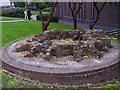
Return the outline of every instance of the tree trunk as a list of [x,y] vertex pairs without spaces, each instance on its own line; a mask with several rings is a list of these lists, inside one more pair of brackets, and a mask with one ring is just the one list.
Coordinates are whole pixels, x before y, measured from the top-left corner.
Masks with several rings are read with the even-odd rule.
[[97,14],[96,19],[93,24],[92,24],[88,27],[92,30],[94,26],[95,26],[99,19],[99,14]]
[[74,29],[75,31],[77,28],[77,18],[75,18],[73,19],[74,23],[73,21]]
[[50,23],[42,23],[42,30],[43,32],[46,31],[49,24]]
[[93,24],[90,24],[89,28],[92,30],[94,26],[95,26],[99,19],[100,14],[102,10],[106,3],[105,1],[100,9],[99,8],[97,5],[97,2],[93,2],[94,6],[96,10],[97,14],[95,21],[94,20]]
[[28,8],[28,1],[26,0],[25,3],[25,10],[29,9]]
[[83,3],[84,2],[78,3],[79,5],[77,8],[77,3],[75,2],[73,2],[73,7],[72,8],[72,3],[70,1],[69,3],[69,8],[70,8],[73,19],[73,23],[74,29],[75,31],[77,28],[77,15],[79,12],[81,8],[81,6]]
[[57,4],[57,2],[53,3],[52,1],[51,6],[50,13],[48,18],[46,22],[45,20],[44,22],[43,17],[42,11],[41,4],[39,1],[38,5],[40,16],[42,24],[42,32],[46,31],[48,26],[49,26],[50,21],[52,17],[55,10],[55,8]]

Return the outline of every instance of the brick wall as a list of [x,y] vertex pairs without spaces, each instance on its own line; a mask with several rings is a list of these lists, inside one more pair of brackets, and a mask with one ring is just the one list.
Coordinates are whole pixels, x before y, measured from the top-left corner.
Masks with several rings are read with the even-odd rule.
[[[118,16],[120,8],[119,5],[120,3],[116,2],[110,2],[112,3],[107,2],[105,6],[100,15],[100,17],[99,22],[108,24],[112,24],[119,25],[119,20],[118,20],[119,18],[119,14]],[[78,18],[80,19],[93,20],[95,19],[96,15],[96,11],[94,7],[93,8],[93,3],[89,2],[85,2],[87,3],[83,3],[83,7],[82,8],[78,14]],[[55,15],[60,17],[60,19],[62,19],[62,17],[66,16],[71,17],[71,12],[68,6],[68,3],[66,2],[62,2],[58,3],[58,4],[56,8],[54,16]],[[100,2],[98,3],[99,7],[101,6],[102,2]]]

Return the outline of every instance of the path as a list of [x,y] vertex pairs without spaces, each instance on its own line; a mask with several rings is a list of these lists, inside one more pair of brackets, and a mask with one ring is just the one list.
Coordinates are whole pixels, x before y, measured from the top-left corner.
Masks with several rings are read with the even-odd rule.
[[[17,22],[28,21],[26,20],[7,20],[3,21],[0,21],[1,22]],[[36,20],[36,16],[38,15],[32,15],[31,17],[32,19],[30,20]]]
[[[110,34],[119,35],[120,37],[120,28],[116,27],[118,26],[106,25],[100,24],[96,24],[95,28],[97,29],[101,29],[105,31],[105,32]],[[89,27],[90,22],[84,21],[78,21],[78,27],[86,28],[90,28]],[[64,19],[63,17],[63,19],[59,21],[62,23],[64,23],[72,25],[72,21],[73,23],[72,19],[67,19],[69,18],[65,19],[67,18]]]
[[27,21],[25,20],[7,20],[3,21],[0,21],[1,22],[16,22]]

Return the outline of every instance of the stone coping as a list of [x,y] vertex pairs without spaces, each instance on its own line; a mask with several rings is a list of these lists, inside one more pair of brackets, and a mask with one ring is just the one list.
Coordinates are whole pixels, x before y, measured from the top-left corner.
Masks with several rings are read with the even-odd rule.
[[[43,68],[37,67],[36,67],[24,64],[16,61],[10,57],[8,57],[10,56],[6,54],[7,51],[6,50],[8,46],[16,42],[17,41],[19,41],[27,38],[22,38],[23,39],[19,39],[12,42],[8,44],[3,48],[2,49],[2,59],[1,57],[2,61],[3,62],[17,68],[24,69],[30,71],[28,70],[33,71],[39,72],[50,73],[70,73],[68,74],[77,72],[81,73],[84,73],[98,70],[102,70],[102,69],[111,67],[116,64],[119,63],[118,57],[117,56],[115,60],[112,60],[108,63],[102,63],[102,65],[100,64],[101,65],[92,66],[88,66],[81,68],[45,68],[41,67]],[[26,37],[28,38],[30,37]]]
[[81,68],[48,68],[43,68],[27,65],[20,62],[16,61],[7,54],[7,50],[9,46],[10,46],[14,43],[30,37],[24,37],[26,38],[18,39],[8,44],[1,49],[2,57],[0,57],[0,58],[2,61],[2,67],[10,72],[20,76],[23,77],[30,79],[39,81],[39,82],[45,86],[45,85],[52,86],[72,87],[86,86],[97,85],[102,84],[100,83],[105,83],[118,77],[119,77],[119,68],[120,64],[118,56],[117,58],[113,60],[108,63],[103,63],[102,65],[92,66]]

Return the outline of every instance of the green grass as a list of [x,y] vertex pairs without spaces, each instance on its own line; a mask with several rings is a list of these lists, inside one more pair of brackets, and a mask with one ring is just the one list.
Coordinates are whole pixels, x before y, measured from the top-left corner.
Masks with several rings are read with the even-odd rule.
[[[29,21],[31,22],[27,21],[23,21],[25,22],[14,22],[10,23],[12,22],[8,23],[9,22],[5,23],[2,23],[2,46],[5,45],[5,44],[10,42],[18,38],[19,38],[32,35],[37,34],[41,32],[41,22],[39,21]],[[49,30],[54,29],[72,29],[73,27],[69,25],[65,24],[55,23],[50,23],[49,27],[48,28]]]
[[106,34],[107,36],[113,38],[114,39],[115,38],[119,40],[120,40],[120,36],[116,35],[108,34]]
[[0,20],[4,21],[9,20],[22,20],[24,18],[20,18],[8,17],[0,16]]
[[[33,83],[31,84],[28,82],[23,81],[20,77],[19,79],[19,75],[17,79],[16,78],[16,77],[11,76],[5,73],[4,74],[2,70],[0,70],[0,75],[2,78],[2,87],[5,88],[36,88],[40,87],[35,84],[37,83]],[[1,82],[0,85],[1,87]]]
[[37,11],[31,11],[31,14],[34,15],[39,15],[39,12]]
[[[21,38],[23,37],[32,35],[41,33],[41,22],[39,21],[26,21],[24,22],[17,22],[7,23],[9,22],[5,23],[2,23],[2,42],[1,46],[3,46],[8,43],[16,39]],[[23,88],[36,88],[41,87],[36,84],[38,83],[35,83],[29,84],[29,82],[25,82],[21,79],[16,79],[13,77],[7,74],[2,72],[2,69],[0,69],[0,77],[2,77],[2,81],[3,81],[2,83],[4,88],[17,88],[15,87]],[[71,29],[74,27],[66,24],[56,23],[50,23],[49,28],[48,26],[48,30],[55,29]],[[120,83],[118,82],[115,83],[117,84],[109,84],[101,86],[100,88],[107,88],[105,89],[99,89],[102,90],[119,90],[120,88]],[[70,88],[66,89],[63,90],[67,90],[84,90],[82,89],[76,88],[77,89],[73,88]],[[119,39],[119,37],[117,36],[112,35],[108,35],[108,36],[113,37],[115,37]],[[85,90],[97,90],[95,89],[84,89]],[[52,89],[41,89],[44,90],[54,90]],[[1,82],[0,85],[1,87]],[[23,89],[25,90],[27,89]],[[56,90],[58,90],[57,88]],[[62,90],[64,89],[60,89]]]

